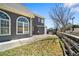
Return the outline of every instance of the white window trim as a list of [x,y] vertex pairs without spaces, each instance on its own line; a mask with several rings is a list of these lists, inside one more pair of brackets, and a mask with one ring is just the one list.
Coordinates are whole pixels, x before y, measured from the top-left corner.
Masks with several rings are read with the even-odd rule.
[[[16,20],[16,35],[18,35],[29,34],[29,20],[27,18],[23,16],[19,16]],[[18,33],[18,19],[21,19],[19,18],[24,18],[28,21],[27,25],[28,23],[28,29],[27,33],[24,33],[24,22],[22,22],[23,24],[23,33]]]
[[44,22],[44,20],[42,18],[41,21],[42,25]]
[[[12,35],[11,34],[11,19],[9,15],[5,12],[1,10],[0,11],[1,12],[8,16],[9,20],[9,34],[0,34],[0,36]],[[0,28],[1,26],[1,20],[0,22]],[[5,20],[4,18],[3,20]]]

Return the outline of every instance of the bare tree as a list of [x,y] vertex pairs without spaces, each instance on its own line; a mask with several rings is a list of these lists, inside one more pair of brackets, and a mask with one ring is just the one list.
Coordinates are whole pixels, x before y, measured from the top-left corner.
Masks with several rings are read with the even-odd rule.
[[56,4],[55,7],[53,7],[50,13],[50,16],[54,23],[55,23],[55,27],[57,28],[61,28],[61,26],[64,30],[65,32],[65,27],[69,22],[69,21],[73,16],[74,13],[72,13],[71,8],[66,8],[68,7],[63,6],[63,4]]

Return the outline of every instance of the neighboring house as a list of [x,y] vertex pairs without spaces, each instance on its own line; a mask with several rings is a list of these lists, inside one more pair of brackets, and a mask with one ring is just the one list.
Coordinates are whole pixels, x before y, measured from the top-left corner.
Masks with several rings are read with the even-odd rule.
[[[35,26],[36,26],[38,30],[39,28],[39,35],[40,33],[44,34],[44,22],[43,22],[44,20],[42,22],[42,23],[38,22],[40,24],[36,25],[38,24],[36,24],[38,20],[38,17],[40,18],[39,19],[42,19],[38,16],[34,14],[34,13],[30,11],[22,5],[21,4],[9,3],[1,3],[0,6],[0,42],[5,41],[16,39],[24,38],[29,37],[33,35],[33,32],[37,33],[38,31],[37,29],[37,32]],[[41,25],[42,25],[42,29],[41,26],[38,25]]]
[[47,32],[47,34],[52,34],[50,35],[55,34],[56,34],[57,30],[58,29],[48,29]]
[[45,29],[44,22],[44,17],[40,16],[35,14],[35,19],[34,17],[35,21],[34,19],[32,23],[33,25],[33,34],[35,35],[40,34],[44,34],[44,27]]

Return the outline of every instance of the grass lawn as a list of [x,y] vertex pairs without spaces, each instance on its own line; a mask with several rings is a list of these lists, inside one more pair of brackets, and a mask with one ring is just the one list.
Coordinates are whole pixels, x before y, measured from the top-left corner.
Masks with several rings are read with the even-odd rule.
[[32,44],[25,45],[11,49],[3,52],[0,52],[0,56],[4,55],[5,56],[62,56],[63,54],[62,50],[59,43],[59,39],[54,35],[55,36],[50,36],[42,40],[36,42],[30,43]]

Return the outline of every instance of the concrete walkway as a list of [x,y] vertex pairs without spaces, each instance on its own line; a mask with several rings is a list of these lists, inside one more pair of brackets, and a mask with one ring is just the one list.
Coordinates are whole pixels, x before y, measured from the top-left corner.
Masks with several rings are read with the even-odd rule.
[[27,38],[18,39],[5,42],[0,43],[0,51],[4,51],[10,49],[20,46],[21,46],[25,44],[29,44],[36,41],[41,40],[49,36],[53,36],[51,35],[37,35]]

